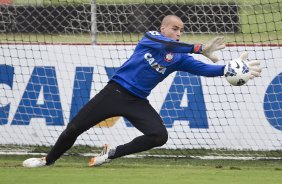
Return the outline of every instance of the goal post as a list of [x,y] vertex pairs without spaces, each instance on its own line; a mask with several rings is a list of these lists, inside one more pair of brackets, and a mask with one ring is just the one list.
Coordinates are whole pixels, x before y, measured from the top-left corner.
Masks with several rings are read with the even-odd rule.
[[96,0],[92,0],[91,3],[91,23],[90,21],[91,25],[91,31],[92,39],[92,43],[95,44],[97,43],[97,22],[96,15],[97,13]]
[[[224,77],[209,78],[196,76],[185,72],[174,72],[156,87],[148,98],[151,104],[161,116],[169,134],[169,140],[164,146],[137,155],[153,156],[177,156],[186,157],[195,156],[239,158],[245,157],[282,158],[282,138],[282,24],[281,11],[282,3],[278,0],[178,0],[173,2],[164,0],[140,0],[136,1],[124,0],[90,0],[46,1],[17,1],[11,4],[0,4],[0,145],[0,153],[46,152],[55,142],[60,134],[83,105],[103,88],[114,73],[131,55],[137,43],[146,31],[159,29],[161,19],[166,15],[175,14],[184,21],[185,29],[183,41],[193,43],[204,43],[218,35],[226,36],[227,48],[217,53],[221,57],[220,65],[238,57],[243,51],[248,51],[250,60],[260,60],[263,68],[262,76],[253,80],[242,86],[231,86]],[[81,135],[70,152],[81,153],[91,152],[106,143],[116,146],[125,143],[142,134],[124,117],[113,117],[102,122]],[[192,55],[197,59],[210,63],[208,59],[201,55]]]

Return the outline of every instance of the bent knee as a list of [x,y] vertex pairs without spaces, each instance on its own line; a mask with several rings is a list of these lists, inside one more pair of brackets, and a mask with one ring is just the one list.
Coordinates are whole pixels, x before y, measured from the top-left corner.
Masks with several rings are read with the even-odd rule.
[[154,134],[153,138],[154,136],[153,140],[154,144],[157,148],[157,146],[162,146],[167,142],[168,138],[168,134],[166,130],[167,129],[163,130],[155,134]]

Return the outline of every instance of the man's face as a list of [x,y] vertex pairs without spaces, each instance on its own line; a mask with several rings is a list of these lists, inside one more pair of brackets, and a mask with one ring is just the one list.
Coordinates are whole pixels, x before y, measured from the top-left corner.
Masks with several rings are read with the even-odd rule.
[[176,18],[171,18],[165,25],[161,26],[161,33],[165,36],[174,40],[179,41],[180,38],[183,32],[184,26],[182,21]]

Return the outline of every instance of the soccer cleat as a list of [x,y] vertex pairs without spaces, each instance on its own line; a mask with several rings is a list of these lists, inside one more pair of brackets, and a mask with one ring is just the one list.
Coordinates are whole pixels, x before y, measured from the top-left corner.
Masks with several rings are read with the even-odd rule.
[[110,146],[107,144],[105,144],[102,151],[98,156],[91,158],[88,165],[91,167],[93,167],[101,165],[105,163],[107,163],[111,161],[112,160],[108,158],[109,156]]
[[27,159],[23,162],[23,166],[26,167],[32,168],[37,167],[41,167],[46,166],[46,158],[44,157],[40,158],[31,158]]

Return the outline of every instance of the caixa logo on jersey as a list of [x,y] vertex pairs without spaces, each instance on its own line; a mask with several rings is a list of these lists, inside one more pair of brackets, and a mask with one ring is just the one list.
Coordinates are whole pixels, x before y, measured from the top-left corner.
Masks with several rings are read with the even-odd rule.
[[[18,105],[12,107],[9,101],[5,104],[0,101],[0,125],[25,126],[29,125],[33,118],[44,118],[47,126],[65,126],[77,113],[81,107],[89,101],[90,97],[93,74],[95,67],[76,67],[74,73],[74,79],[72,91],[67,92],[71,95],[70,109],[63,109],[62,107],[69,107],[69,105],[62,105],[66,101],[62,101],[59,91],[62,90],[58,84],[58,79],[56,73],[56,68],[52,66],[35,66],[32,72],[20,98]],[[196,129],[205,129],[209,128],[206,107],[200,77],[184,72],[177,72],[169,88],[159,113],[162,117],[167,128],[172,128],[175,121],[186,121],[188,127]],[[282,130],[282,116],[281,112],[282,100],[282,88],[279,81],[282,81],[282,72],[271,83],[267,89],[264,100],[264,107],[266,118],[274,128]],[[9,89],[13,92],[13,86],[17,85],[14,81],[14,76],[22,74],[16,74],[14,66],[4,65],[0,65],[0,86],[6,85],[4,89]],[[112,76],[116,68],[104,67],[109,78]],[[1,94],[0,98],[6,98],[4,94],[6,94],[8,99],[13,100],[5,91]],[[63,117],[63,110],[71,112],[69,117]],[[132,125],[124,118],[125,123],[129,128]],[[17,108],[12,110],[15,114],[10,114],[11,108]],[[42,96],[41,101],[39,96]]]

